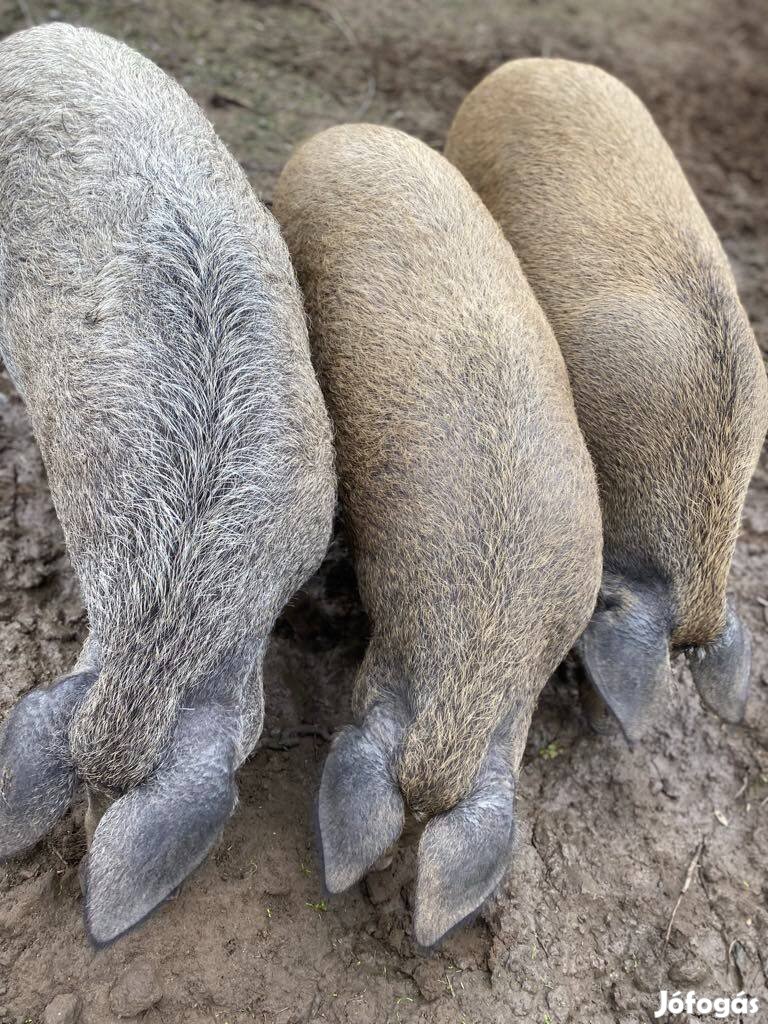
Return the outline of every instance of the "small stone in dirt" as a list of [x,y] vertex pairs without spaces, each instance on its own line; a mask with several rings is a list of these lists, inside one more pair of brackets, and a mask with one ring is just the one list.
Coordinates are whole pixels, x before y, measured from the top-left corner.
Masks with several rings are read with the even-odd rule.
[[670,980],[677,984],[684,986],[688,985],[693,986],[699,985],[708,978],[709,972],[707,965],[690,956],[679,963],[671,965],[668,972]]
[[76,995],[69,993],[56,996],[45,1009],[43,1018],[44,1024],[75,1024],[79,1015],[79,1001]]
[[445,972],[439,962],[430,961],[417,964],[412,975],[422,997],[429,1002],[434,1001],[446,995],[448,991],[445,980]]
[[131,1018],[149,1009],[160,1001],[163,994],[153,968],[145,961],[137,960],[124,971],[110,989],[109,1000],[112,1011],[120,1018]]
[[391,876],[384,873],[370,873],[365,880],[365,885],[368,896],[371,902],[375,905],[381,904],[390,899],[394,885]]

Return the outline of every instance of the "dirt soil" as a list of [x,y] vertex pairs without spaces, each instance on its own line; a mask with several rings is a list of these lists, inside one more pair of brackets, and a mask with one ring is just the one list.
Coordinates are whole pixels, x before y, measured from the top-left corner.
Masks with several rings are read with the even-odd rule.
[[[754,688],[745,727],[726,727],[703,711],[683,671],[653,734],[633,752],[617,735],[598,739],[583,724],[574,683],[564,675],[548,685],[533,723],[520,790],[521,837],[506,886],[476,920],[429,956],[410,942],[411,852],[343,897],[325,901],[313,851],[312,802],[329,732],[347,721],[352,679],[365,646],[366,626],[342,539],[337,539],[325,565],[281,620],[268,658],[266,743],[240,773],[241,804],[215,854],[146,927],[99,954],[84,939],[77,865],[84,851],[81,805],[28,855],[0,867],[0,1022],[141,1020],[147,1024],[366,1022],[631,1024],[652,1019],[661,987],[713,996],[748,991],[768,1007],[768,912],[764,870],[768,853],[768,469],[764,464],[753,483],[732,578],[733,592],[754,637]],[[131,0],[113,4],[78,0],[0,0],[0,36],[34,22],[58,19],[92,26],[130,42],[178,78],[207,111],[267,202],[283,162],[299,139],[332,123],[362,119],[396,125],[439,147],[461,97],[485,74],[508,57],[545,54],[593,61],[620,76],[644,98],[677,152],[731,256],[762,347],[768,347],[768,216],[765,131],[768,124],[768,22],[762,0],[620,0],[470,0],[266,2],[262,0]],[[0,713],[36,684],[49,681],[72,664],[86,625],[35,445],[19,399],[4,376],[0,378]],[[300,724],[314,727],[284,750],[281,734]],[[664,940],[687,874],[691,882]]]

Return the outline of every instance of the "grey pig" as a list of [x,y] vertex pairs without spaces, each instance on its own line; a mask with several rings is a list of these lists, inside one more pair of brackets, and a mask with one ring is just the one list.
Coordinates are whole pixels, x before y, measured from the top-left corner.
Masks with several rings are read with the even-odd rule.
[[399,839],[408,814],[423,828],[419,842],[414,927],[417,942],[429,947],[479,906],[503,877],[515,831],[514,793],[532,712],[543,685],[590,619],[600,578],[601,529],[594,471],[579,430],[562,355],[513,253],[491,216],[457,171],[429,147],[392,128],[353,125],[328,129],[301,146],[282,171],[273,208],[283,228],[308,305],[313,355],[335,428],[341,500],[373,634],[355,686],[358,724],[341,731],[324,766],[318,806],[326,884],[332,893],[351,886]]
[[77,781],[89,791],[91,838],[84,877],[86,929],[97,946],[109,943],[150,913],[208,853],[237,803],[234,772],[257,743],[263,720],[262,663],[270,630],[280,609],[319,563],[329,540],[335,489],[329,421],[311,365],[300,294],[279,229],[198,107],[169,76],[126,46],[86,29],[52,25],[18,33],[0,45],[0,349],[32,422],[87,613],[90,633],[75,669],[50,689],[35,689],[12,710],[0,740],[0,857],[12,856],[43,836],[68,807]]
[[604,528],[604,573],[597,611],[579,646],[588,677],[632,741],[641,736],[670,679],[670,651],[684,650],[702,700],[729,723],[742,719],[749,685],[750,647],[748,632],[726,597],[727,580],[748,484],[766,431],[768,406],[765,370],[723,249],[670,149],[641,100],[615,78],[593,66],[555,59],[527,59],[508,62],[481,82],[465,100],[451,128],[445,152],[477,190],[508,236],[550,321],[565,356],[581,425],[598,472]]

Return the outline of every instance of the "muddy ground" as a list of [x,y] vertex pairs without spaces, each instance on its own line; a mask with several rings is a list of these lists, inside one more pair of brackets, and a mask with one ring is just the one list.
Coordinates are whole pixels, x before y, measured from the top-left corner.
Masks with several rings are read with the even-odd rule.
[[[768,844],[768,472],[763,466],[752,487],[731,583],[754,637],[754,690],[745,727],[724,727],[702,710],[684,673],[677,681],[667,712],[645,744],[631,753],[619,737],[597,738],[583,724],[572,682],[556,678],[545,691],[533,725],[520,791],[521,840],[507,884],[478,920],[430,957],[410,943],[410,856],[345,895],[325,903],[313,853],[311,805],[328,731],[347,721],[351,682],[365,643],[366,628],[343,545],[337,541],[324,567],[279,624],[269,657],[267,742],[241,772],[241,805],[218,849],[172,904],[114,948],[96,954],[85,941],[76,868],[83,850],[81,806],[27,856],[0,867],[0,1022],[39,1022],[56,995],[72,994],[83,1024],[108,1024],[131,1012],[147,1024],[291,1024],[295,1022],[482,1024],[528,1021],[538,1024],[627,1024],[650,1019],[661,988],[721,996],[745,989],[768,1005],[768,913],[764,875]],[[768,25],[762,0],[501,2],[316,0],[301,2],[162,0],[123,2],[0,0],[0,36],[38,20],[62,19],[92,26],[129,41],[178,78],[204,107],[267,201],[290,148],[305,135],[339,121],[363,119],[396,125],[439,147],[460,98],[485,73],[509,57],[544,53],[594,61],[622,77],[643,96],[678,153],[733,260],[743,295],[763,348],[768,346],[768,216],[765,130],[768,123]],[[37,683],[50,680],[72,663],[86,625],[29,426],[6,377],[0,379],[0,711]],[[275,734],[299,724],[317,727],[289,749],[281,749]],[[692,858],[701,849],[668,938],[664,939]]]

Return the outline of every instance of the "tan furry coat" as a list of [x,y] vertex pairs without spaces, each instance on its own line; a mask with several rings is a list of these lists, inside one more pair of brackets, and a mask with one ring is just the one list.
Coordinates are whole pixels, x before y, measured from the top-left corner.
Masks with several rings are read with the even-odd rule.
[[[451,846],[438,830],[481,806],[491,809],[511,795],[537,694],[590,618],[600,571],[599,511],[593,472],[576,419],[561,353],[511,249],[467,183],[439,154],[397,130],[354,124],[330,129],[301,146],[283,171],[273,203],[307,300],[314,360],[334,425],[341,498],[373,637],[356,686],[361,730],[344,733],[326,765],[319,807],[328,885],[333,890],[351,883],[400,832],[403,802],[427,827],[421,841],[417,934],[430,942],[479,903],[456,881],[453,905],[438,912],[427,899],[429,848],[434,837],[435,872]],[[460,859],[483,849],[482,814],[450,855]],[[378,798],[387,803],[392,819],[368,820]],[[380,842],[369,841],[368,831],[381,830]]]
[[512,243],[555,332],[565,358],[582,427],[598,473],[605,538],[605,571],[598,614],[585,639],[587,669],[632,736],[641,730],[654,694],[669,674],[668,647],[688,649],[702,696],[727,719],[741,717],[748,678],[749,644],[737,615],[726,604],[726,585],[746,491],[765,434],[768,411],[765,372],[725,254],[678,163],[642,102],[624,85],[596,67],[562,60],[528,59],[509,62],[482,81],[465,100],[449,133],[446,152],[482,197]]

